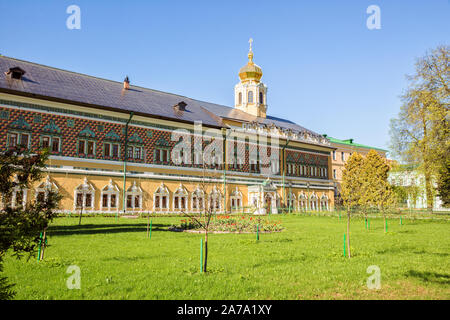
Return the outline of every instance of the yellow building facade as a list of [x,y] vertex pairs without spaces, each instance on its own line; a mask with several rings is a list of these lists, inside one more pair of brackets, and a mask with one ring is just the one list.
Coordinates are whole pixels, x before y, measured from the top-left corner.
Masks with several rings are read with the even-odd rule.
[[272,117],[267,114],[267,86],[261,82],[262,69],[254,64],[251,47],[247,64],[239,72],[239,82],[235,88],[235,107],[229,107],[131,85],[128,76],[123,83],[111,81],[0,56],[0,128],[2,135],[0,146],[3,150],[21,144],[33,150],[48,148],[50,155],[44,180],[27,190],[14,190],[13,204],[35,201],[50,188],[62,195],[59,211],[67,213],[73,212],[121,214],[198,212],[208,208],[218,213],[229,212],[248,212],[260,214],[307,210],[332,210],[334,206],[334,187],[332,175],[332,153],[335,149],[328,139],[290,121]]

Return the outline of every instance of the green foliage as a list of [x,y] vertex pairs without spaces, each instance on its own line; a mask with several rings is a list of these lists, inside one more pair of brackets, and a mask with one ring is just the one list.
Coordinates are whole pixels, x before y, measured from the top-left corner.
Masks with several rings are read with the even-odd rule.
[[349,158],[345,164],[343,172],[341,187],[341,196],[345,205],[348,207],[358,206],[361,202],[362,194],[363,180],[361,179],[362,175],[364,160],[363,156],[355,151]]
[[440,198],[442,201],[445,207],[450,207],[450,160],[448,157],[445,164],[445,166],[443,166],[439,172],[437,182],[437,193]]
[[425,187],[429,211],[433,206],[433,191],[432,182],[441,166],[449,156],[450,142],[450,127],[448,121],[449,117],[450,95],[449,83],[450,79],[450,46],[440,46],[416,61],[416,73],[409,77],[410,83],[402,98],[403,103],[397,118],[391,120],[391,146],[392,154],[408,164],[419,164],[418,169],[425,175]]
[[[42,174],[48,155],[47,151],[41,152],[33,153],[19,146],[0,153],[0,191],[3,206],[0,211],[0,258],[4,256],[9,249],[17,257],[24,253],[32,254],[39,240],[39,233],[45,229],[53,218],[56,217],[55,209],[61,197],[48,189],[47,197],[41,201],[34,201],[28,202],[24,207],[20,202],[13,207],[11,202],[14,189],[19,191],[30,188],[32,184],[41,180]],[[10,287],[6,284],[6,280],[3,277],[0,283],[0,296],[7,298],[11,296]]]

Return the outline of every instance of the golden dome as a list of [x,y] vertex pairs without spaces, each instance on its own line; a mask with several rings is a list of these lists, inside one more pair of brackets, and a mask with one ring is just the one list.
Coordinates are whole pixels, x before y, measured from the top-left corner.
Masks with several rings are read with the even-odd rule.
[[248,59],[249,59],[248,63],[239,70],[239,76],[242,82],[244,82],[252,80],[258,82],[259,82],[263,74],[261,68],[253,62],[253,54],[251,46],[252,39],[250,42],[250,49],[248,55]]

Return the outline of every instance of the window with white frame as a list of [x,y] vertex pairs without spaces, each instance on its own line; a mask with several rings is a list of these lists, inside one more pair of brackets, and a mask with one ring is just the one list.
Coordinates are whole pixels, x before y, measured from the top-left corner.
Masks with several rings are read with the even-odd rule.
[[133,210],[138,209],[142,209],[142,201],[143,193],[141,187],[136,184],[136,181],[133,181],[133,183],[130,187],[126,192],[126,205],[127,209],[131,209]]
[[193,193],[192,192],[191,201],[191,205],[192,211],[200,212],[203,211],[205,203],[205,199],[203,190],[201,189],[197,186],[197,187]]
[[241,209],[242,205],[242,194],[239,190],[237,186],[236,189],[232,192],[230,196],[231,206],[231,211],[238,211]]
[[153,210],[156,211],[168,211],[169,209],[169,192],[166,186],[162,183],[161,183],[160,187],[156,190],[153,196]]
[[185,212],[188,207],[188,193],[185,187],[180,184],[178,188],[173,195],[173,205],[174,211],[181,212]]
[[318,209],[318,199],[317,195],[313,192],[313,193],[310,197],[309,206],[311,211],[317,211]]
[[332,153],[333,160],[336,160],[336,152],[335,149]]
[[212,191],[209,196],[209,207],[212,212],[217,213],[215,212],[220,212],[222,209],[222,197],[221,193],[217,187],[215,185]]
[[[11,202],[10,204],[12,208],[15,208],[19,206],[25,207],[27,201],[27,197],[28,191],[26,188],[20,188],[19,186],[15,186],[17,187],[14,187],[11,196]],[[18,184],[19,183],[17,175],[15,175],[14,178],[14,182]]]
[[43,202],[47,199],[49,191],[56,193],[57,193],[59,189],[58,188],[56,184],[52,182],[51,181],[49,176],[47,176],[45,181],[44,181],[38,185],[35,189],[35,200],[38,202]]
[[26,132],[9,132],[7,135],[7,147],[9,148],[13,148],[19,145],[21,145],[28,149],[30,148],[31,142],[31,137],[30,133]]
[[94,209],[94,205],[95,189],[88,181],[86,177],[85,176],[83,183],[77,186],[74,191],[74,210],[78,209],[82,210],[87,209],[93,210]]
[[101,197],[100,210],[114,211],[118,211],[119,209],[119,189],[116,184],[113,183],[112,179],[110,179],[108,184],[101,190]]
[[299,195],[299,209],[303,211],[306,211],[307,209],[307,198],[303,192]]
[[295,204],[295,202],[296,198],[294,193],[290,192],[289,193],[287,199],[287,203],[288,207],[290,210],[294,210],[296,209]]
[[328,198],[325,194],[323,195],[322,196],[320,202],[320,210],[323,211],[328,211],[329,209],[329,203]]

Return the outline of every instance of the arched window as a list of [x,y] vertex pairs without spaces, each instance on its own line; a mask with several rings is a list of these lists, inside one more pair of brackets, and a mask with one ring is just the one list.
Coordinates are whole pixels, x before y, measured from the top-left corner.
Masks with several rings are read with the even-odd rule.
[[192,192],[191,201],[191,207],[192,211],[196,212],[200,212],[203,211],[204,207],[204,200],[205,202],[204,193],[202,189],[200,189],[197,185],[197,187],[193,193]]
[[153,201],[153,210],[156,211],[168,211],[169,209],[169,192],[166,186],[162,183],[161,184],[159,188],[155,191]]
[[132,186],[127,190],[126,195],[126,205],[127,209],[135,210],[136,209],[142,209],[142,197],[143,193],[141,187],[137,186],[135,181],[134,181]]
[[49,176],[47,176],[45,181],[38,185],[35,190],[35,197],[36,201],[41,202],[45,201],[47,198],[49,191],[56,193],[58,192],[58,188],[55,183],[51,182]]
[[328,197],[324,194],[323,194],[320,201],[320,207],[321,211],[329,211],[329,204]]
[[187,190],[180,184],[178,188],[175,192],[173,198],[173,205],[174,211],[179,212],[185,212],[188,206],[187,204],[188,194]]
[[238,189],[238,187],[236,187],[236,189],[232,192],[230,196],[231,206],[231,210],[232,212],[236,212],[240,210],[242,207],[242,194]]
[[102,211],[106,209],[108,211],[114,210],[118,211],[119,209],[119,190],[117,186],[112,181],[110,178],[109,182],[101,191],[100,210]]
[[260,104],[264,104],[264,97],[263,92],[259,92],[259,102]]
[[242,92],[239,92],[238,97],[238,104],[241,105],[242,103]]
[[299,209],[302,211],[306,211],[307,209],[307,198],[303,192],[299,195]]
[[253,91],[249,91],[248,94],[248,103],[253,103]]
[[95,190],[93,186],[89,183],[88,182],[86,177],[85,176],[83,183],[79,185],[75,188],[74,195],[74,210],[78,209],[83,210],[88,209],[93,210],[94,208],[94,204]]

